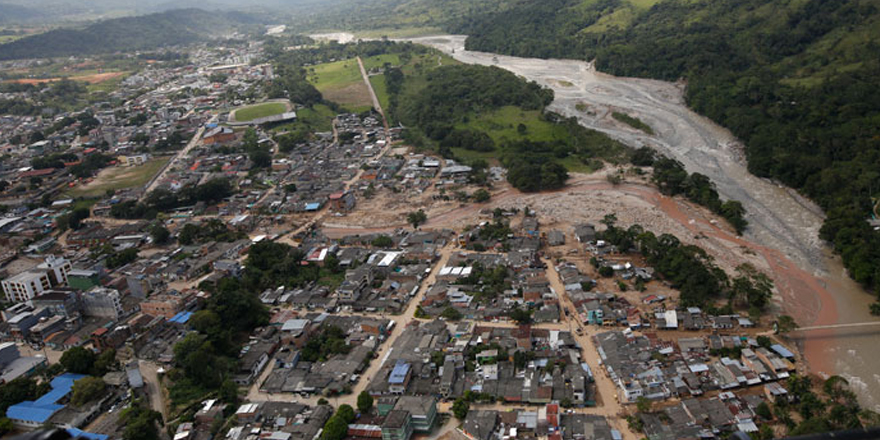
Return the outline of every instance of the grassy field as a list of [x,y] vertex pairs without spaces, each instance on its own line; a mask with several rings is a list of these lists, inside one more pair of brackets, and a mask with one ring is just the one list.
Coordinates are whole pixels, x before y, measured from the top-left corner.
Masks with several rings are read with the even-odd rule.
[[330,63],[326,63],[309,68],[308,79],[322,94],[324,98],[342,105],[351,112],[357,112],[368,110],[372,107],[372,103],[369,91],[363,81],[356,58]]
[[235,111],[235,120],[238,122],[245,122],[269,116],[277,115],[285,112],[287,107],[283,103],[271,102],[243,108]]
[[363,82],[356,58],[329,63],[321,64],[308,68],[308,79],[319,91],[323,92],[328,89],[342,87],[358,82]]
[[366,70],[370,70],[376,68],[382,68],[386,62],[393,66],[399,66],[401,63],[399,56],[396,54],[383,54],[362,59]]
[[137,167],[112,167],[102,170],[95,179],[87,184],[76,187],[68,191],[68,196],[73,197],[92,197],[104,195],[109,190],[115,190],[131,188],[145,185],[148,182],[155,176],[168,161],[169,157],[153,158],[144,165]]
[[389,96],[388,94],[384,75],[379,75],[370,77],[371,84],[373,89],[376,94],[378,100],[381,107],[386,111],[386,115],[389,119],[389,123],[393,124],[390,115],[387,115],[387,112],[389,108]]
[[434,35],[440,35],[445,33],[442,28],[434,27],[403,27],[401,28],[384,28],[372,30],[356,32],[355,34],[357,38],[380,38],[384,37],[393,38],[409,38]]
[[322,104],[318,104],[311,108],[304,108],[297,111],[297,120],[293,122],[285,123],[274,127],[272,130],[276,132],[291,131],[295,131],[301,128],[305,128],[309,131],[322,132],[327,132],[332,131],[332,122],[337,114],[332,109]]
[[[492,112],[470,117],[468,123],[458,125],[457,128],[478,130],[485,132],[499,145],[504,142],[525,139],[537,142],[546,142],[567,139],[569,135],[566,129],[562,126],[541,120],[539,110],[527,111],[514,106],[506,106]],[[519,124],[525,125],[526,130],[525,134],[519,134],[518,129]]]

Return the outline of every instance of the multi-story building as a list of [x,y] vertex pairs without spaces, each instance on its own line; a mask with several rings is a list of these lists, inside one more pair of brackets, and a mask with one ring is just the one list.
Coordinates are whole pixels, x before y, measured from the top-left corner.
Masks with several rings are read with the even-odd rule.
[[413,427],[412,418],[410,412],[406,410],[391,410],[388,414],[381,428],[383,440],[409,440],[413,433]]
[[95,287],[88,291],[83,293],[81,297],[82,309],[85,316],[105,317],[114,319],[118,319],[123,313],[120,294],[117,290],[101,287]]
[[48,290],[53,286],[60,285],[65,285],[68,281],[68,275],[72,268],[70,262],[65,259],[52,256],[48,256],[44,262],[35,268],[18,274],[7,279],[2,282],[2,286],[8,302],[26,302]]

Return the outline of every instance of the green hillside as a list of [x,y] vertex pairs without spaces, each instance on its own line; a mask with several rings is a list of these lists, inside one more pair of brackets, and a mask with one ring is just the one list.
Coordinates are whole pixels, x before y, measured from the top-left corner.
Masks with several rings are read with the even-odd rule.
[[[611,0],[546,0],[539,2],[517,2],[515,7],[449,25],[449,31],[469,34],[468,49],[523,56],[595,59],[600,70],[619,75],[688,81],[687,97],[689,105],[731,130],[745,142],[750,171],[759,176],[775,178],[811,197],[829,213],[821,237],[833,242],[853,277],[867,287],[880,292],[880,235],[870,227],[871,199],[880,193],[880,43],[880,0],[745,0],[739,1],[693,0],[631,1]],[[880,314],[880,303],[873,308]]]
[[193,43],[237,29],[254,23],[254,19],[243,13],[221,13],[207,12],[195,9],[186,9],[135,17],[128,17],[101,21],[81,29],[58,29],[25,38],[0,46],[0,60],[31,58],[43,58],[155,49],[159,47]]

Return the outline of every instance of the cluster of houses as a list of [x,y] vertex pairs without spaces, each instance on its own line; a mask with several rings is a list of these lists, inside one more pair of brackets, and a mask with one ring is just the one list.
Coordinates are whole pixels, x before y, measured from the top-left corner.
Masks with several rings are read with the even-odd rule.
[[505,411],[489,410],[473,410],[469,412],[461,428],[463,434],[473,440],[506,440],[519,439],[578,440],[582,439],[599,440],[618,440],[622,438],[621,433],[612,427],[604,417],[597,415],[570,413],[562,409],[556,404],[547,404],[534,409]]
[[617,386],[620,400],[626,402],[634,402],[641,397],[654,400],[662,400],[672,397],[695,397],[717,390],[723,391],[762,385],[775,390],[780,386],[776,381],[787,378],[795,370],[793,353],[780,344],[761,346],[755,338],[744,336],[721,336],[717,335],[683,338],[674,341],[661,339],[657,333],[635,334],[630,330],[621,331],[604,332],[592,337],[598,349],[602,363],[608,375]]
[[595,390],[591,371],[582,358],[581,351],[570,333],[522,326],[516,328],[484,327],[466,321],[458,323],[436,320],[428,322],[412,322],[396,341],[378,373],[367,389],[374,397],[402,395],[427,396],[448,400],[475,393],[485,400],[536,404],[563,403],[567,406],[587,406],[595,404]]

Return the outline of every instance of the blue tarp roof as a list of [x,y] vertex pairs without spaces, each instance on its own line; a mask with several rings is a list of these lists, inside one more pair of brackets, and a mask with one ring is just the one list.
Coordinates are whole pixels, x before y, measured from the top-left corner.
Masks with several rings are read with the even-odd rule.
[[169,320],[169,322],[175,323],[184,324],[192,317],[193,313],[191,312],[180,312]]
[[67,428],[66,430],[69,434],[75,438],[82,438],[92,440],[106,440],[110,437],[108,435],[98,434],[86,432],[75,428]]
[[320,209],[321,204],[316,202],[314,203],[310,203],[306,204],[305,209],[307,211],[312,211]]
[[784,347],[779,344],[775,344],[771,346],[771,349],[781,356],[787,358],[793,358],[794,354],[790,351]]
[[11,419],[39,423],[43,423],[64,407],[56,403],[69,394],[75,381],[85,377],[85,375],[67,373],[54,378],[51,382],[52,390],[45,394],[35,401],[25,401],[9,407],[6,412],[6,416]]
[[406,377],[409,371],[410,365],[402,362],[398,362],[393,369],[389,377],[389,384],[402,384],[406,379]]

